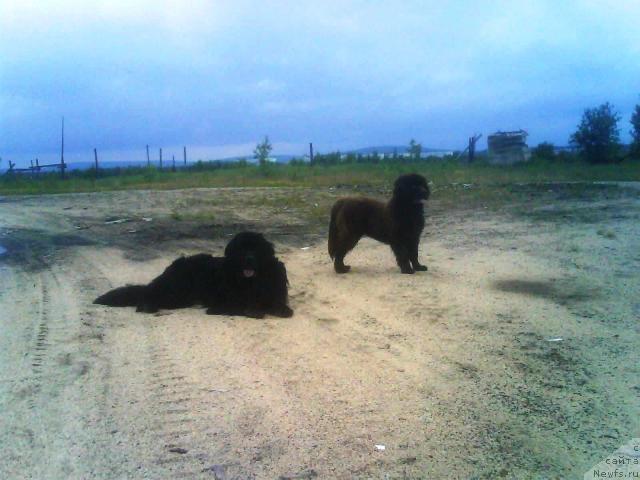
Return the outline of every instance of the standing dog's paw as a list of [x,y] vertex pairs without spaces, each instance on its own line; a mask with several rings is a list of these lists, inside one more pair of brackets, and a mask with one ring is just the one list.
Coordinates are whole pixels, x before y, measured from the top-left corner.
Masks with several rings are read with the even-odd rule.
[[351,268],[350,266],[346,265],[335,265],[334,268],[335,272],[339,274],[344,274],[349,272]]

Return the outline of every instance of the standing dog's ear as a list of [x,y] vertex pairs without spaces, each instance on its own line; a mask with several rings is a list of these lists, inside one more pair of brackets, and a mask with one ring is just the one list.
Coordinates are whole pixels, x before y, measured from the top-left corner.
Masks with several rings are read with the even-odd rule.
[[423,186],[422,184],[421,189],[422,197],[424,200],[428,200],[430,196],[430,189],[425,179]]

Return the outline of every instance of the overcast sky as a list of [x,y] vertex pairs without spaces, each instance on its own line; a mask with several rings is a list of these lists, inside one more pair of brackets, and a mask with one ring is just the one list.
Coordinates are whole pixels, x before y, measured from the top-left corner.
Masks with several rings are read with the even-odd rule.
[[67,150],[72,159],[90,160],[94,146],[111,159],[143,155],[145,144],[179,154],[182,144],[203,158],[250,153],[257,141],[267,134],[275,145],[274,153],[303,153],[311,140],[320,151],[406,143],[413,138],[433,148],[462,148],[470,134],[522,128],[530,132],[530,146],[545,140],[565,146],[584,109],[609,101],[620,111],[622,139],[627,141],[631,111],[640,100],[640,0],[486,1],[305,1],[109,0],[0,0],[0,157],[22,161],[59,152],[60,118],[65,116]]

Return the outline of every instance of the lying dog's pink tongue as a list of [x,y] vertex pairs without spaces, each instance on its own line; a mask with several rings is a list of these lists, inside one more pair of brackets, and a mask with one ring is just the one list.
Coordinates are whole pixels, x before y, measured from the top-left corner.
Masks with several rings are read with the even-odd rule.
[[244,269],[243,273],[246,278],[250,278],[254,276],[255,272],[254,270],[250,269]]

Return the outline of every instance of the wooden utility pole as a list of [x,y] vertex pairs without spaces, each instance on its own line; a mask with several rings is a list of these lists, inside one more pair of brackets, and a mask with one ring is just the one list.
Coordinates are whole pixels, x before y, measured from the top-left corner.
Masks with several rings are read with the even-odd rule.
[[161,171],[163,167],[162,152],[162,148],[160,148],[159,151],[159,167]]
[[310,163],[313,163],[314,160],[313,145],[312,143],[309,143],[310,157]]
[[184,145],[183,150],[184,165],[186,168],[187,162],[187,156],[186,145],[185,147]]
[[65,170],[66,166],[64,158],[64,117],[62,117],[62,129],[61,150],[61,160],[60,164],[61,176],[64,180],[65,176]]
[[150,167],[150,160],[149,149],[149,145],[146,145],[147,164],[147,167]]
[[94,150],[94,154],[95,168],[95,172],[96,178],[98,175],[98,170],[99,166],[98,161],[97,149],[95,147]]
[[470,137],[469,140],[469,145],[468,150],[469,148],[468,160],[470,164],[474,161],[476,145],[476,142],[481,138],[482,134],[474,134],[474,136]]
[[475,153],[475,145],[478,139],[482,137],[482,134],[476,134],[472,137],[469,137],[468,145],[456,156],[455,161],[459,160],[467,151],[469,152],[468,157],[469,162],[473,161]]
[[172,171],[175,172],[176,170],[175,155],[172,155]]

